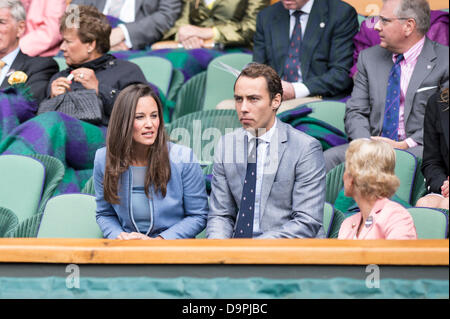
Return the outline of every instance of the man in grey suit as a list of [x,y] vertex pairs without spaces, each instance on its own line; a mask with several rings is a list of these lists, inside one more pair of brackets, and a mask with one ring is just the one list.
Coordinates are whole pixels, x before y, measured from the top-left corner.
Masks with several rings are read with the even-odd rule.
[[70,4],[83,5],[90,5],[95,6],[98,10],[106,15],[110,15],[120,19],[125,23],[113,28],[110,38],[111,42],[111,51],[132,49],[135,50],[143,49],[147,46],[161,39],[162,35],[173,26],[181,11],[181,0],[73,0]]
[[[425,109],[429,97],[442,87],[448,87],[449,75],[449,48],[429,40],[425,35],[430,25],[430,8],[427,0],[384,0],[379,20],[375,26],[380,35],[381,41],[380,45],[369,48],[361,52],[358,61],[354,87],[351,98],[347,101],[344,121],[347,135],[350,139],[365,138],[379,139],[391,144],[394,148],[406,150],[421,158],[423,151],[423,125]],[[344,160],[348,144],[329,149],[324,153],[327,172]],[[392,81],[395,68],[400,74],[397,87],[401,89],[392,91]],[[394,100],[392,92],[399,92]],[[392,118],[395,118],[395,126],[391,126]],[[386,133],[393,128],[390,136]]]
[[242,127],[222,137],[215,149],[213,175],[211,186],[210,207],[206,231],[207,238],[318,238],[326,237],[323,227],[323,211],[325,199],[325,169],[321,144],[315,139],[278,120],[275,115],[281,103],[283,91],[281,81],[275,70],[268,66],[254,63],[243,70],[234,85],[236,110]]

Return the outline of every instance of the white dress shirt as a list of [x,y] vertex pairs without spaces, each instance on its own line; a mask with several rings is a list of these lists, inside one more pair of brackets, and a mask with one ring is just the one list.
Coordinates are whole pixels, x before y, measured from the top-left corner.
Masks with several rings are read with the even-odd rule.
[[[300,17],[300,21],[302,33],[302,39],[303,39],[308,21],[311,10],[315,0],[309,0],[301,9],[304,13]],[[302,82],[302,76],[301,69],[299,69],[299,82],[293,83],[292,84],[294,88],[295,92],[295,97],[300,98],[305,97],[310,95],[310,91]],[[289,34],[291,38],[296,22],[295,18],[292,14],[297,10],[289,10],[290,14],[290,32]],[[299,53],[302,54],[302,52]]]
[[[118,18],[122,21],[126,23],[130,23],[135,21],[135,0],[125,0],[121,10],[120,15]],[[125,43],[129,49],[132,47],[131,39],[128,31],[125,25],[123,24],[119,24],[118,27],[120,27],[122,30],[124,34],[125,38]],[[103,11],[103,14],[107,14],[109,10],[111,3],[114,0],[107,0]]]
[[4,62],[5,64],[0,73],[0,85],[1,85],[9,73],[13,71],[21,71],[19,70],[12,70],[11,67],[18,54],[20,50],[19,45],[16,49],[5,56],[1,59],[0,60]]
[[[264,168],[270,165],[270,159],[269,155],[270,147],[270,143],[273,142],[272,138],[276,129],[277,123],[277,118],[275,118],[275,122],[271,129],[264,134],[258,137],[257,160],[256,186],[255,193],[254,221],[253,226],[253,236],[256,237],[262,234],[260,227],[260,209],[261,197],[262,185],[264,173]],[[254,147],[256,139],[256,137],[247,131],[248,141],[248,155]]]

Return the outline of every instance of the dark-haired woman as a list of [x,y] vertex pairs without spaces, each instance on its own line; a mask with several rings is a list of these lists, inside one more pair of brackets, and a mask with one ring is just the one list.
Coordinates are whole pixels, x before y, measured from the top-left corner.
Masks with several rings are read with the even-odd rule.
[[119,95],[113,109],[107,134],[106,147],[97,151],[94,163],[94,182],[97,204],[97,222],[103,232],[105,238],[126,240],[135,239],[170,239],[193,238],[205,228],[208,209],[206,190],[202,171],[191,149],[168,142],[164,127],[161,102],[148,85],[137,84],[128,87]]
[[[141,70],[136,64],[123,60],[118,59],[107,53],[110,49],[109,38],[111,27],[106,17],[95,8],[90,6],[79,6],[77,12],[77,19],[73,19],[72,12],[65,13],[61,19],[60,29],[63,39],[61,46],[68,68],[59,72],[51,78],[47,91],[47,99],[42,102],[39,107],[38,115],[16,127],[0,142],[0,153],[29,155],[37,153],[50,155],[59,159],[65,165],[65,175],[62,181],[58,186],[57,193],[80,192],[86,182],[92,175],[93,161],[96,150],[105,145],[106,130],[115,100],[120,92],[129,85],[137,83],[147,83],[144,75]],[[66,110],[77,110],[80,104],[88,105],[86,114],[73,114]],[[55,107],[59,103],[63,105],[70,105],[64,110]],[[96,116],[89,117],[92,113]],[[73,98],[76,102],[71,103]]]
[[424,149],[422,167],[422,172],[425,178],[428,194],[420,199],[415,206],[449,209],[449,88],[445,88],[440,92],[438,92],[431,96],[426,107],[424,122]]

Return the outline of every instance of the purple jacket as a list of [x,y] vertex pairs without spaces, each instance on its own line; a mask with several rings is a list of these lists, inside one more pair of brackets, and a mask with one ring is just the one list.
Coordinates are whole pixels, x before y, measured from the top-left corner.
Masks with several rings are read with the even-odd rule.
[[[374,28],[377,21],[377,17],[373,18],[364,20],[360,26],[360,30],[353,39],[355,45],[355,49],[353,55],[354,63],[350,73],[350,77],[353,77],[357,70],[357,61],[360,52],[365,49],[371,47],[380,43],[379,33]],[[432,10],[430,16],[430,28],[426,36],[431,40],[447,46],[449,45],[449,13],[439,10]]]

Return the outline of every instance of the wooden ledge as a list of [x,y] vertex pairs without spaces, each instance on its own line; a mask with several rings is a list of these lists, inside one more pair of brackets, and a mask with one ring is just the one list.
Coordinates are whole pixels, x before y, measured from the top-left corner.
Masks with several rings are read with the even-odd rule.
[[65,263],[88,264],[259,264],[360,265],[374,264],[383,265],[432,265],[449,266],[449,240],[411,240],[407,241],[369,240],[303,239],[252,240],[246,239],[218,240],[196,239],[159,241],[128,241],[93,239],[38,239],[34,238],[24,239],[16,238],[12,239],[0,239],[0,263]]

